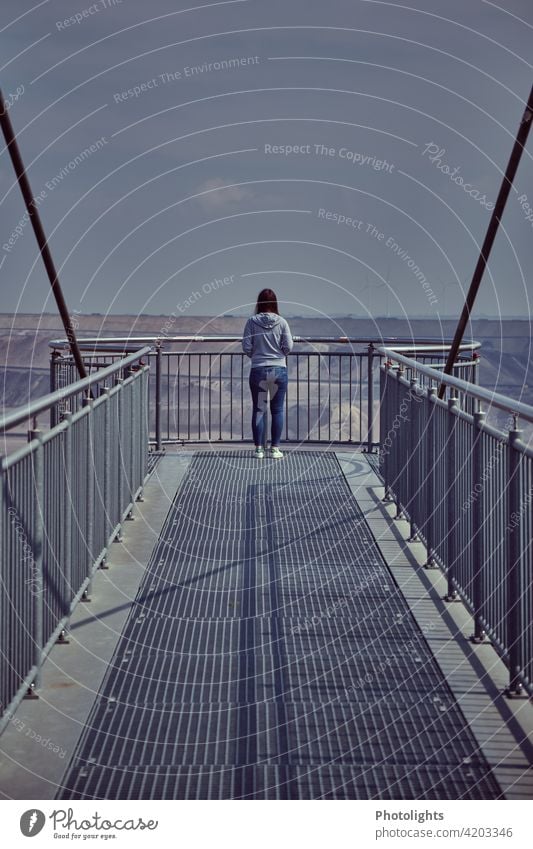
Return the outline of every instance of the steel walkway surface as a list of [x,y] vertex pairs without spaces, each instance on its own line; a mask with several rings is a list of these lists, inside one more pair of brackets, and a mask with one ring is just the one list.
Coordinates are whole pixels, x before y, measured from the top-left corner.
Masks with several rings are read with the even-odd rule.
[[334,454],[317,451],[289,451],[282,461],[255,459],[247,450],[196,453],[175,497],[132,610],[57,799],[150,799],[501,799],[498,786],[421,632],[383,559]]

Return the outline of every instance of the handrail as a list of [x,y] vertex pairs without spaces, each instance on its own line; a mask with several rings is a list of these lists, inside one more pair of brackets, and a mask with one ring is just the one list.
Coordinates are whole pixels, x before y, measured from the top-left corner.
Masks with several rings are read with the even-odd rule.
[[[140,500],[147,477],[148,445],[148,394],[149,366],[138,354],[99,372],[96,379],[115,374],[112,388],[98,393],[93,389],[94,400],[81,397],[95,379],[82,379],[68,388],[67,393],[55,393],[2,420],[3,427],[51,404],[54,411],[56,398],[79,392],[68,404],[71,408],[58,425],[39,433],[34,423],[26,443],[0,458],[0,612],[6,653],[0,666],[0,734],[9,723],[17,706],[26,695],[33,696],[42,684],[43,664],[57,642],[68,643],[72,612],[81,600],[90,601],[91,582],[97,569],[105,566],[113,539],[120,541],[124,524],[132,515],[136,501]],[[130,371],[123,367],[135,362]],[[17,616],[9,615],[14,608]]]
[[[166,415],[167,442],[181,441],[180,423],[186,419],[186,438],[202,441],[200,421],[204,412],[208,438],[212,436],[212,412],[218,422],[217,438],[222,440],[222,430],[228,430],[222,423],[222,395],[226,404],[229,391],[229,438],[233,439],[233,371],[235,361],[242,380],[246,358],[240,348],[241,335],[179,335],[163,337],[121,337],[115,336],[80,339],[86,358],[94,359],[93,367],[98,368],[105,357],[117,358],[144,339],[153,343],[148,358],[155,366],[150,383],[155,419],[155,444],[159,450],[163,445],[162,418]],[[308,384],[305,400],[300,396],[301,381],[310,380],[310,362],[323,362],[328,375],[326,381],[329,391],[326,416],[328,439],[331,435],[332,424],[339,441],[353,441],[353,422],[359,431],[358,442],[362,444],[364,428],[367,434],[364,442],[371,453],[374,449],[374,366],[383,356],[377,348],[383,344],[383,337],[313,336],[304,337],[295,335],[296,343],[308,343],[295,348],[290,362],[295,388],[294,393],[299,411],[295,414],[296,440],[300,440],[300,422],[306,419],[308,428],[314,416]],[[429,357],[437,369],[448,348],[445,338],[408,339],[404,337],[385,337],[389,345],[413,357]],[[65,340],[50,341],[52,380],[65,380],[64,367],[67,366],[67,381],[70,376],[70,359],[57,348],[65,345]],[[482,345],[478,341],[467,340],[463,346],[464,353],[457,364],[457,368],[475,369],[479,362],[477,351]],[[169,377],[171,368],[177,383],[177,419],[171,436],[169,413]],[[225,361],[230,382],[223,391],[221,381],[214,396],[211,391],[213,357],[221,378]],[[338,411],[342,410],[341,402],[351,398],[350,409],[345,430],[341,412],[332,423],[332,396],[337,399]],[[244,440],[244,411],[241,385],[240,394],[240,410],[237,415],[241,436]],[[307,358],[307,378],[299,372],[302,358]],[[201,378],[202,359],[210,367],[198,384],[194,380]],[[312,344],[318,341],[329,343],[326,353]],[[182,389],[183,375],[193,377],[193,383]],[[363,402],[361,377],[365,373],[367,393]],[[191,437],[191,410],[197,428],[196,436]],[[319,373],[315,389],[320,398],[321,381]],[[292,438],[286,421],[286,439]],[[358,398],[355,410],[353,403],[354,391]],[[201,387],[210,389],[204,397],[201,392]],[[321,435],[321,426],[318,422],[318,442]],[[191,358],[195,358],[194,368],[191,372]],[[352,384],[354,380],[359,382],[359,389]],[[162,384],[166,380],[166,395]],[[303,415],[299,406],[303,401]],[[474,373],[469,378],[476,380]]]
[[[426,352],[448,350],[452,340],[436,340],[430,337],[423,337],[417,341],[404,337],[384,337],[312,336],[305,336],[293,335],[294,342],[299,343],[361,344],[372,345],[376,347],[394,343],[394,348],[404,350]],[[125,343],[130,345],[139,344],[157,345],[164,341],[172,343],[193,343],[240,342],[243,335],[227,335],[213,334],[215,335],[135,336],[88,337],[79,339],[80,346],[97,346],[102,348],[108,345]],[[462,344],[461,351],[469,351],[478,350],[481,346],[480,342],[473,340],[468,340]],[[56,339],[49,342],[49,347],[55,349],[62,349],[68,346],[68,341],[63,339]]]
[[151,346],[146,346],[128,356],[85,378],[36,400],[21,408],[12,412],[0,419],[0,432],[4,432],[21,423],[40,414],[55,404],[88,389],[94,384],[108,378],[122,369],[126,368],[150,352]]
[[380,347],[378,351],[385,356],[413,370],[449,387],[460,390],[474,398],[524,419],[533,424],[533,407],[508,397],[458,378],[443,374],[443,372],[421,364],[401,354],[390,348]]

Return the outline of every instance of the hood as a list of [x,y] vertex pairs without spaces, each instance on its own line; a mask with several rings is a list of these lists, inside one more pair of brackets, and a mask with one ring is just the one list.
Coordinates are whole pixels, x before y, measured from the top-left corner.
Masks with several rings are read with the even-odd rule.
[[264,313],[259,313],[252,316],[252,320],[254,321],[263,327],[269,329],[273,327],[280,322],[280,317],[278,314],[267,312],[262,312]]

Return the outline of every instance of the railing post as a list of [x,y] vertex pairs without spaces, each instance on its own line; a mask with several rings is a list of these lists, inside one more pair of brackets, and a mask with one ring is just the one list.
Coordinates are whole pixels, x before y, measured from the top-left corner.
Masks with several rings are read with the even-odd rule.
[[147,370],[142,373],[140,380],[139,404],[140,404],[138,413],[141,423],[141,436],[138,448],[139,452],[140,485],[141,489],[137,499],[140,502],[144,501],[143,495],[145,478],[147,473],[148,452],[149,442],[149,398],[148,394],[149,386],[149,373]]
[[472,356],[472,367],[471,365],[472,383],[478,386],[479,382],[479,376],[480,356],[478,352],[474,352]]
[[379,467],[384,483],[384,501],[390,500],[388,489],[388,482],[389,478],[387,457],[388,455],[388,447],[384,445],[385,437],[387,433],[390,385],[389,368],[388,360],[380,371],[380,435],[379,458]]
[[[392,363],[388,361],[386,367],[386,383],[385,424],[386,426],[380,434],[380,447],[385,449],[384,458],[384,477],[385,483],[384,502],[393,502],[395,499],[394,491],[390,484],[395,480],[395,473],[396,467],[394,463],[394,457],[397,457],[398,451],[394,454],[389,450],[392,446],[391,425],[393,411],[397,409],[399,392],[399,373],[393,368]],[[390,441],[390,445],[385,444]]]
[[161,408],[162,404],[161,395],[162,367],[162,351],[161,344],[158,342],[156,349],[156,401],[155,418],[156,440],[156,451],[162,451],[161,421]]
[[475,497],[472,507],[472,532],[471,536],[472,570],[472,597],[474,612],[474,632],[471,642],[480,643],[484,642],[486,635],[482,620],[485,589],[483,531],[484,514],[483,505],[483,489],[481,481],[483,470],[483,450],[484,444],[482,428],[486,413],[478,410],[473,415],[474,422],[473,431],[472,460],[472,493]]
[[[94,476],[93,465],[94,459],[93,452],[94,448],[93,425],[93,400],[89,397],[85,397],[82,402],[83,407],[89,407],[89,412],[87,418],[86,461],[86,477],[85,481],[86,491],[85,495],[86,499],[86,534],[85,543],[87,551],[87,564],[86,577],[91,578],[92,572],[92,565],[94,561],[93,551],[94,543]],[[84,597],[84,601],[89,601],[92,587],[92,581],[90,580]]]
[[[50,385],[50,392],[52,393],[56,392],[58,388],[57,373],[57,363],[58,359],[61,359],[61,355],[57,350],[52,350],[50,357],[50,377],[49,381]],[[50,427],[51,429],[57,425],[57,404],[52,404],[50,408]]]
[[435,505],[434,478],[435,480],[434,470],[435,458],[436,454],[435,449],[435,430],[434,419],[436,407],[435,400],[436,402],[437,389],[433,386],[428,386],[427,393],[427,404],[428,414],[426,430],[426,448],[427,466],[426,485],[425,490],[427,515],[426,530],[426,539],[427,557],[425,568],[434,568],[435,565],[433,553],[434,549],[434,527],[435,519],[434,515]]
[[140,388],[142,384],[142,374],[138,374],[136,379],[131,382],[128,387],[129,399],[129,408],[131,412],[132,430],[129,440],[128,474],[127,479],[129,489],[128,496],[132,505],[128,518],[133,520],[133,508],[134,498],[137,488],[137,482],[141,476],[141,465],[136,463],[135,447],[141,439],[143,428],[142,422],[137,401],[137,396],[140,396]]
[[374,360],[374,347],[372,343],[368,344],[367,363],[367,377],[368,381],[367,400],[367,417],[368,421],[367,442],[367,452],[372,454],[374,441],[373,434],[373,418],[374,396],[373,370]]
[[521,543],[523,536],[522,501],[524,497],[521,464],[521,455],[515,444],[523,433],[515,427],[508,435],[508,489],[507,534],[507,560],[508,564],[507,587],[507,635],[509,675],[509,686],[505,693],[510,697],[524,694],[520,676],[524,669],[524,635],[526,628],[522,599],[522,594],[525,589],[522,585],[523,571],[523,561]]
[[268,443],[269,421],[269,410],[270,396],[271,388],[269,383],[265,381],[267,384],[265,389],[262,394],[264,406],[262,417],[263,419],[263,447],[265,452],[267,451]]
[[[395,450],[389,451],[387,455],[388,469],[388,500],[392,501],[396,506],[396,514],[398,514],[398,468],[399,446],[395,444]],[[392,424],[394,416],[394,411],[397,410],[400,402],[400,369],[391,367],[388,375],[393,375],[393,381],[391,394],[393,398],[389,398],[389,411],[387,423],[390,432],[392,429]],[[391,441],[391,449],[392,447],[392,436],[388,432],[388,437]]]
[[106,550],[106,566],[112,527],[110,519],[111,489],[111,449],[110,402],[109,387],[103,386],[101,392],[105,396],[104,407],[104,442],[103,451],[105,460],[104,465],[104,502],[103,506],[104,510],[104,542]]
[[[395,449],[392,455],[395,459],[394,466],[393,478],[395,486],[394,491],[394,499],[396,506],[396,510],[395,519],[401,519],[403,514],[401,496],[402,490],[401,471],[404,470],[400,468],[403,463],[403,454],[402,450],[404,441],[404,435],[401,427],[398,427],[397,432]],[[404,367],[400,364],[397,371],[396,380],[396,387],[394,409],[393,411],[396,416],[401,404],[402,382],[404,375]],[[394,418],[392,425],[394,425]]]
[[457,466],[457,418],[458,400],[457,396],[453,395],[446,400],[448,405],[446,451],[446,505],[448,525],[447,540],[447,593],[444,599],[448,602],[459,601],[458,594],[454,583],[458,552],[456,533],[457,516],[456,501],[456,483],[458,471]]
[[63,412],[62,420],[66,422],[66,428],[64,432],[64,463],[62,484],[65,488],[65,511],[63,529],[63,544],[64,562],[63,567],[64,571],[63,576],[64,581],[63,616],[65,620],[65,624],[58,638],[57,643],[62,644],[68,644],[68,631],[70,623],[71,608],[73,595],[72,588],[72,514],[73,510],[72,499],[72,413],[68,409]]
[[[421,479],[419,472],[419,453],[417,448],[419,441],[419,421],[417,405],[413,406],[413,397],[419,393],[419,386],[417,378],[411,378],[410,383],[409,408],[411,412],[409,418],[403,422],[407,429],[408,454],[407,459],[407,483],[406,490],[410,496],[407,504],[410,524],[410,531],[409,542],[417,541],[416,520],[418,513],[418,503]],[[408,424],[410,418],[410,427]]]
[[32,438],[38,441],[38,445],[33,454],[34,501],[33,505],[34,519],[33,560],[33,568],[34,572],[31,583],[33,599],[33,620],[32,624],[33,638],[33,664],[37,670],[27,697],[36,697],[34,690],[40,688],[44,646],[43,633],[44,575],[43,570],[44,520],[44,448],[42,440],[42,434],[38,431],[33,431]]
[[[123,484],[124,476],[124,468],[125,460],[124,456],[122,435],[125,424],[123,378],[117,378],[114,384],[119,386],[118,397],[118,420],[116,424],[116,431],[117,437],[116,441],[117,455],[117,486],[118,490],[119,522],[122,522],[122,515],[124,507],[124,488]],[[131,422],[127,425],[133,429],[135,423]]]

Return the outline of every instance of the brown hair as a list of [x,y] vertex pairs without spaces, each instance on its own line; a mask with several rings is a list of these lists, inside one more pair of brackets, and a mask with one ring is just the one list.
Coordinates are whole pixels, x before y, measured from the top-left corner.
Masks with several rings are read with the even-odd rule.
[[266,288],[259,293],[256,306],[255,313],[268,312],[279,314],[277,299],[275,292],[272,289]]

